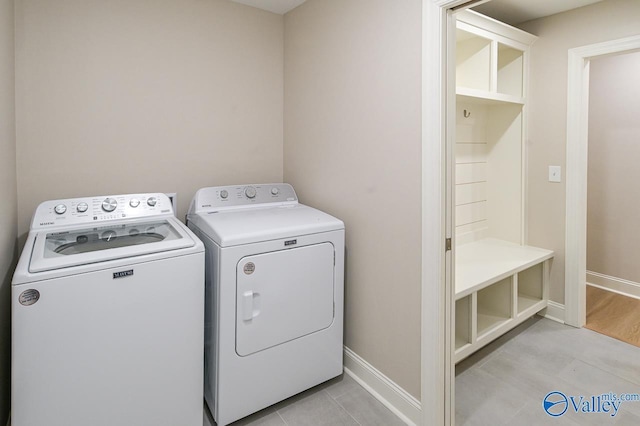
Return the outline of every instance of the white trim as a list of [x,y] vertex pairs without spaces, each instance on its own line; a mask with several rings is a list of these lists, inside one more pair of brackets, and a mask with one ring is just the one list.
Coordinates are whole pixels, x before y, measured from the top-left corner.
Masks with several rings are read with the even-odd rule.
[[483,15],[470,9],[467,9],[460,13],[458,19],[483,30],[488,30],[488,34],[492,35],[489,37],[498,38],[501,43],[522,50],[526,49],[539,38],[534,35],[485,15]]
[[565,320],[567,324],[581,328],[586,323],[586,256],[587,172],[589,67],[591,59],[599,57],[623,53],[640,49],[640,35],[576,48],[568,50],[567,134],[566,163],[566,234],[565,249],[566,253],[565,264]]
[[640,299],[640,283],[635,282],[591,271],[587,271],[586,276],[586,284],[629,297]]
[[454,416],[454,409],[453,314],[454,292],[452,274],[451,252],[445,252],[445,239],[452,236],[453,211],[450,193],[451,176],[448,133],[455,115],[447,110],[452,108],[451,101],[455,96],[455,89],[452,84],[453,69],[448,63],[451,59],[448,54],[451,37],[447,37],[447,31],[454,32],[453,19],[447,9],[462,4],[466,0],[423,0],[422,8],[422,227],[421,310],[421,389],[422,425],[452,425]]
[[372,395],[408,425],[413,426],[420,424],[421,418],[421,404],[418,400],[346,346],[344,348],[344,364],[345,372],[368,391]]
[[565,322],[565,306],[557,302],[549,300],[547,304],[547,308],[542,312],[541,316],[548,319],[564,324]]

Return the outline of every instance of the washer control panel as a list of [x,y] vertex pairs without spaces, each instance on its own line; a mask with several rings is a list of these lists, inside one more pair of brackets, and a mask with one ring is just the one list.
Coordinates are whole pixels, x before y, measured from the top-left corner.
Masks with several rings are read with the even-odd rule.
[[83,224],[131,218],[155,216],[173,214],[172,202],[166,194],[158,193],[150,194],[136,194],[90,197],[47,201],[40,204],[37,209],[32,220],[31,229],[44,229],[57,226]]
[[213,187],[200,189],[196,194],[194,201],[196,204],[196,211],[217,211],[227,208],[237,208],[268,204],[297,204],[298,200],[295,191],[291,185],[282,183],[274,184],[256,184]]

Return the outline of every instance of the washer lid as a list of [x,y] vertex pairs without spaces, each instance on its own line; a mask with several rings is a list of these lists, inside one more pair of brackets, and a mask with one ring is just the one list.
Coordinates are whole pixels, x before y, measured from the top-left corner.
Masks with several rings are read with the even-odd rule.
[[39,272],[104,261],[190,247],[194,246],[196,242],[179,227],[171,223],[170,218],[157,218],[153,220],[120,222],[98,227],[83,227],[78,229],[60,230],[53,232],[40,232],[36,234],[29,268],[29,272]]
[[188,216],[188,220],[209,236],[221,247],[225,247],[264,241],[331,231],[344,229],[344,223],[336,218],[316,209],[300,204],[269,207],[231,210],[226,210],[215,212],[193,214]]

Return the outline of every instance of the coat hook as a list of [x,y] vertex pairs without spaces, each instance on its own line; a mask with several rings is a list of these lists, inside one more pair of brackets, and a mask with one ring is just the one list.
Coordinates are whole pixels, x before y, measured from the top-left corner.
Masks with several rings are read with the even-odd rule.
[[463,112],[464,119],[465,118],[469,118],[471,114],[471,112],[466,110],[466,108]]

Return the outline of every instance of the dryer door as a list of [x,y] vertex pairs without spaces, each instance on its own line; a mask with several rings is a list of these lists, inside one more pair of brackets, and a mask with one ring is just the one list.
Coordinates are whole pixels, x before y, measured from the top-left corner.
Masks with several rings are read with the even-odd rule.
[[275,346],[329,327],[333,321],[334,313],[334,245],[328,242],[314,245],[244,257],[237,263],[236,324],[236,351],[238,355],[245,356]]

